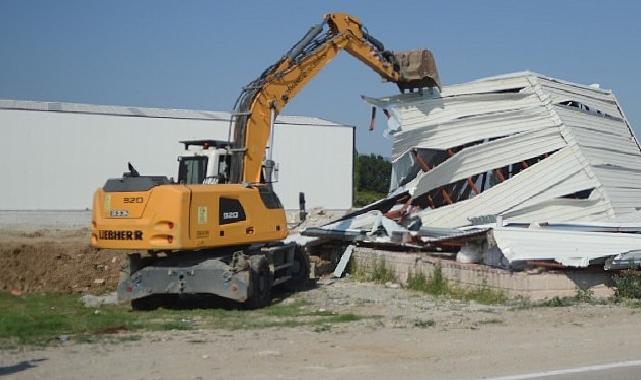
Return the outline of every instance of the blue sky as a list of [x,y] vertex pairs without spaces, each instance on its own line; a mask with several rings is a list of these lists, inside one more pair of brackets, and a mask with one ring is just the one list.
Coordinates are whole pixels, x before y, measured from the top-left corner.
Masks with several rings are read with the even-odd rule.
[[[241,88],[280,56],[328,11],[345,11],[359,17],[369,30],[392,51],[426,47],[435,53],[443,83],[450,84],[511,72],[529,70],[585,84],[600,83],[602,87],[613,89],[633,127],[641,128],[641,64],[641,1],[600,2],[596,1],[348,1],[131,1],[64,1],[0,0],[0,98],[161,107],[230,110]],[[383,119],[379,117],[377,131],[367,132],[370,108],[360,100],[360,95],[378,96],[396,94],[395,85],[382,83],[376,74],[344,53],[329,66],[285,108],[284,114],[317,116],[357,126],[357,144],[359,151],[389,155],[391,142],[382,137]]]

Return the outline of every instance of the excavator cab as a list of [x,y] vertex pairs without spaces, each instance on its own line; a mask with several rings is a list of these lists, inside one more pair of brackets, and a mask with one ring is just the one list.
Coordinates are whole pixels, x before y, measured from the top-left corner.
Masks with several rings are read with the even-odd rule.
[[185,153],[178,157],[179,166],[177,182],[180,184],[221,184],[228,183],[229,179],[231,164],[231,155],[229,152],[229,143],[225,141],[213,140],[190,140],[181,142],[185,147]]

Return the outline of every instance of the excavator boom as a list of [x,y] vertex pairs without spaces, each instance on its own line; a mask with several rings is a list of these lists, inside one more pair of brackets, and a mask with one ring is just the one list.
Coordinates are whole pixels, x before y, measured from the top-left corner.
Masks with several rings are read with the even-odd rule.
[[269,172],[263,172],[265,149],[267,145],[274,119],[280,112],[300,91],[308,83],[343,49],[379,74],[384,80],[396,83],[401,91],[419,89],[427,87],[440,87],[439,76],[432,53],[425,49],[394,53],[386,50],[381,42],[366,32],[358,18],[344,13],[330,13],[325,16],[322,23],[312,27],[302,39],[274,64],[266,69],[257,79],[245,86],[235,105],[233,158],[230,177],[232,183],[256,183],[269,182]]

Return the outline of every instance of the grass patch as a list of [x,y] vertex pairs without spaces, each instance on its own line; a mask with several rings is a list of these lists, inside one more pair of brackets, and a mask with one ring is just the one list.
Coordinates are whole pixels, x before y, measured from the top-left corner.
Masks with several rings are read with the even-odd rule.
[[641,271],[637,270],[624,270],[614,275],[613,279],[615,287],[615,297],[621,299],[641,299]]
[[557,297],[557,296],[538,301],[532,301],[528,298],[520,297],[522,298],[515,298],[512,303],[515,309],[527,309],[535,307],[569,307],[582,304],[601,305],[612,304],[618,302],[617,297],[603,298],[596,298],[591,289],[579,289],[574,296]]
[[288,305],[278,304],[258,310],[214,309],[177,310],[160,309],[146,312],[132,312],[126,305],[109,305],[96,309],[83,307],[77,295],[59,294],[34,294],[22,296],[14,296],[5,292],[0,292],[0,349],[11,348],[28,345],[42,346],[69,340],[80,342],[110,341],[117,342],[141,338],[136,332],[174,330],[207,329],[256,329],[274,327],[286,327],[309,326],[313,328],[325,325],[329,326],[356,321],[365,317],[350,313],[342,314],[323,309],[313,310],[306,303],[300,302]]
[[564,307],[573,306],[579,303],[576,297],[560,297],[556,296],[549,299],[544,300],[534,304],[534,306],[549,307]]
[[509,299],[504,292],[492,289],[486,286],[482,286],[472,289],[465,289],[451,285],[444,277],[442,271],[441,267],[437,265],[434,268],[431,276],[427,277],[422,273],[414,274],[409,275],[406,287],[410,289],[430,294],[436,296],[446,296],[457,299],[469,301],[473,300],[478,303],[487,305],[504,304]]
[[388,267],[384,259],[380,259],[375,262],[374,266],[371,270],[368,268],[358,264],[356,260],[352,260],[350,266],[350,273],[355,280],[361,282],[374,282],[380,284],[384,284],[388,282],[397,282],[397,277],[393,270]]

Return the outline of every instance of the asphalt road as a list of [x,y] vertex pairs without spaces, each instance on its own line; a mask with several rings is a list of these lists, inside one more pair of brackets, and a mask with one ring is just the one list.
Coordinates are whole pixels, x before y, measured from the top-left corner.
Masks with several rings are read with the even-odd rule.
[[582,367],[564,369],[514,375],[490,378],[484,378],[484,380],[566,380],[600,380],[604,379],[629,380],[636,380],[641,379],[641,360],[618,362]]

